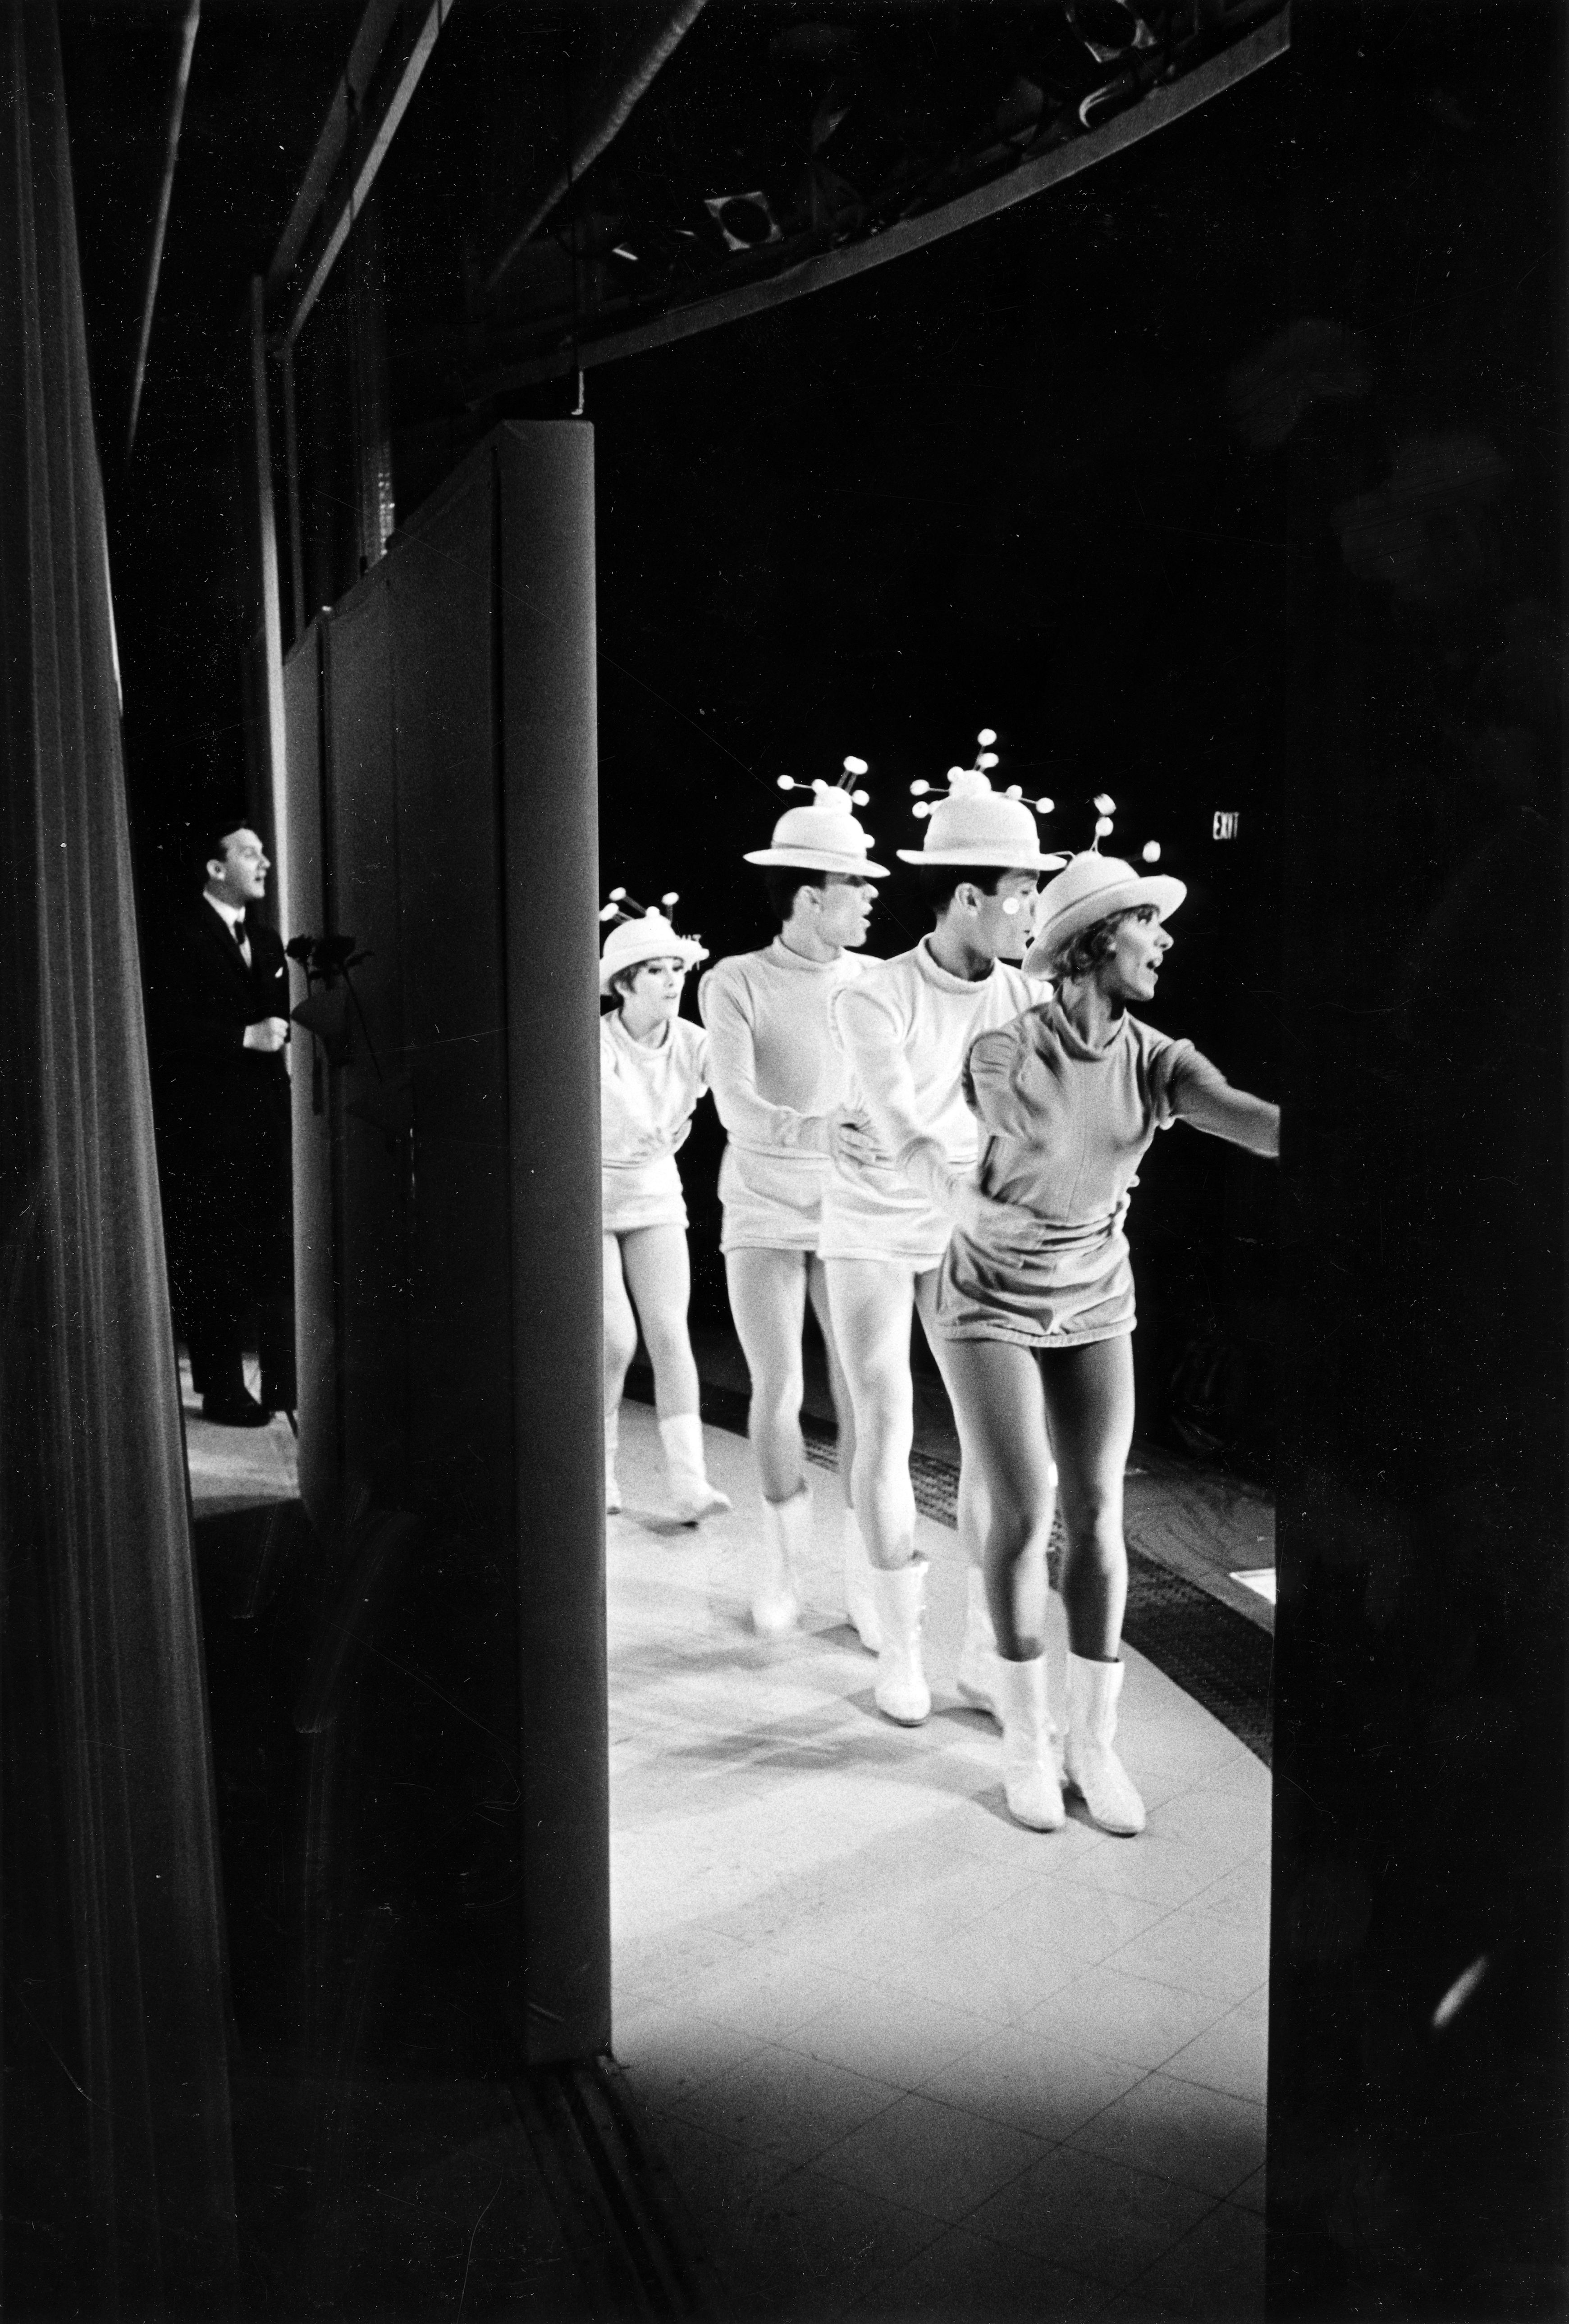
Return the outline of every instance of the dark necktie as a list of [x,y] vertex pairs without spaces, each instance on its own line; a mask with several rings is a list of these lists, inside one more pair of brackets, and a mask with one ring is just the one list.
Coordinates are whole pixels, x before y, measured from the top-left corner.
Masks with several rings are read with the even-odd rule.
[[250,964],[245,952],[246,935],[245,922],[243,917],[232,924],[232,933],[237,948],[247,967]]

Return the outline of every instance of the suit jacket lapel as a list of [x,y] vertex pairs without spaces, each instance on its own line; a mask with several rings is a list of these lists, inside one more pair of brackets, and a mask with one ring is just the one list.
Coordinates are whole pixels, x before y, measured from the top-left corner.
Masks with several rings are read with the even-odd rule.
[[224,960],[229,972],[248,992],[251,973],[226,924],[204,900],[200,908],[201,918],[207,924],[204,932],[212,949]]

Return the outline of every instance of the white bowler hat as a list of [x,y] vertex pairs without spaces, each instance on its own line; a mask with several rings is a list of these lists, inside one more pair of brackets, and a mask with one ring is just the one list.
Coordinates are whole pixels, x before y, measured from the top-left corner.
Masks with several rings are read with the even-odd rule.
[[[928,821],[921,850],[898,849],[900,861],[922,865],[972,866],[1025,871],[1055,870],[1066,861],[1062,854],[1042,853],[1032,810],[1017,784],[1002,793],[994,792],[987,770],[997,764],[997,753],[987,747],[997,739],[992,730],[982,730],[976,762],[971,769],[949,768],[947,794],[932,803],[921,797],[933,788],[922,779],[910,786],[919,801],[913,813]],[[1038,803],[1038,812],[1050,813],[1053,802],[1046,798]]]
[[638,918],[621,920],[610,929],[603,946],[599,973],[600,993],[608,991],[612,979],[622,972],[655,958],[676,957],[687,970],[708,957],[706,948],[695,939],[678,935],[663,913],[651,908]]
[[1049,977],[1057,954],[1075,936],[1100,920],[1123,910],[1153,904],[1162,921],[1177,909],[1187,894],[1185,883],[1167,874],[1140,874],[1129,862],[1089,850],[1074,855],[1041,892],[1038,900],[1033,939],[1022,966],[1026,975]]
[[864,803],[868,794],[852,788],[854,777],[866,771],[865,761],[854,758],[844,760],[845,779],[836,786],[817,779],[809,787],[781,776],[778,786],[783,789],[811,789],[812,804],[788,810],[776,824],[769,848],[747,853],[743,860],[752,864],[834,872],[851,877],[877,879],[888,876],[887,868],[870,860],[871,838],[854,815],[854,805]]

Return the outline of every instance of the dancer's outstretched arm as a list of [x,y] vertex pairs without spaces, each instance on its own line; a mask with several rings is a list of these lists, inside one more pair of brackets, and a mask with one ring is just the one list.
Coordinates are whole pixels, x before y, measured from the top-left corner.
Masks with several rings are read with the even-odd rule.
[[1279,1157],[1279,1106],[1232,1086],[1215,1066],[1195,1054],[1182,1074],[1173,1097],[1173,1112],[1199,1130],[1219,1136],[1268,1159]]

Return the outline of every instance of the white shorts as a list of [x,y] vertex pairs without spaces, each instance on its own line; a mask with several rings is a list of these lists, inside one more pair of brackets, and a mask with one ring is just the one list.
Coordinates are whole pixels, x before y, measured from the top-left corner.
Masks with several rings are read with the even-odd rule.
[[853,1180],[838,1168],[831,1167],[824,1184],[819,1254],[824,1260],[891,1260],[920,1274],[940,1266],[949,1239],[950,1223],[909,1180],[886,1167],[873,1166],[858,1171]]
[[685,1229],[688,1222],[679,1175],[673,1155],[642,1165],[605,1167],[602,1171],[603,1231],[615,1235],[651,1226],[671,1225]]
[[822,1193],[829,1166],[826,1157],[813,1155],[784,1157],[736,1147],[733,1142],[726,1145],[717,1185],[723,1206],[722,1253],[746,1249],[788,1250],[815,1252],[818,1246]]

